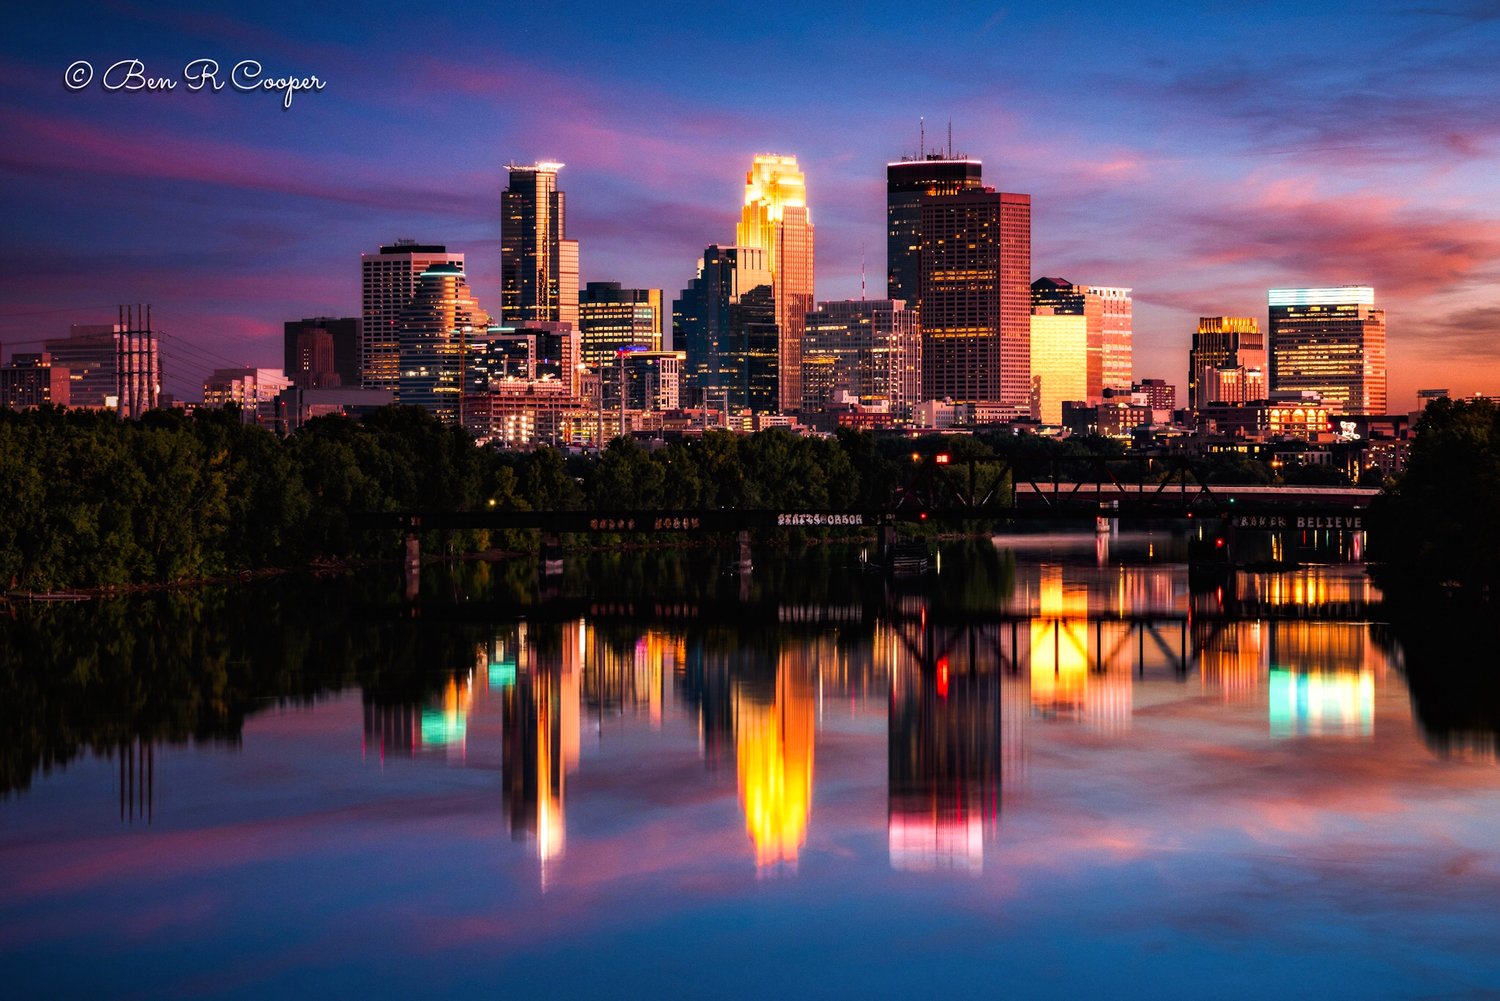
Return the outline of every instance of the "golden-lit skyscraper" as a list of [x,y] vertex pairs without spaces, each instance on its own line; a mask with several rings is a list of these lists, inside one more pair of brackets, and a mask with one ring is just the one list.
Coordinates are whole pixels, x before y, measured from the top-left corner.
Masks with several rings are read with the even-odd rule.
[[794,155],[757,154],[746,176],[746,187],[741,219],[737,227],[737,245],[763,249],[773,278],[776,318],[779,334],[779,408],[785,412],[801,407],[801,351],[805,317],[814,307],[814,228],[809,217],[805,180]]
[[1030,370],[1033,385],[1032,398],[1032,416],[1046,424],[1061,424],[1062,404],[1067,401],[1083,401],[1087,399],[1087,373],[1088,317],[1080,314],[1053,315],[1049,306],[1043,306],[1031,317]]
[[1031,283],[1032,312],[1039,312],[1046,306],[1052,315],[1081,315],[1087,318],[1087,357],[1085,394],[1077,399],[1095,402],[1101,401],[1104,389],[1129,390],[1132,384],[1133,332],[1133,303],[1130,288],[1082,285],[1061,278],[1043,277]]

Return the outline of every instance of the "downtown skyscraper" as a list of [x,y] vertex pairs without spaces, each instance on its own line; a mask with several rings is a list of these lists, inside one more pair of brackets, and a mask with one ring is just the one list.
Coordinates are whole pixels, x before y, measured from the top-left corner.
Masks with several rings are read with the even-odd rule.
[[449,252],[444,245],[418,243],[408,239],[380,247],[378,254],[361,254],[362,314],[358,347],[359,386],[396,392],[399,388],[400,366],[399,318],[417,290],[418,277],[433,265],[451,265],[463,270],[465,256],[460,252]]
[[1086,317],[1086,365],[1083,398],[1093,401],[1101,400],[1104,388],[1127,390],[1132,382],[1133,305],[1130,288],[1075,284],[1065,279],[1042,277],[1031,284],[1033,312],[1045,315],[1070,315]]
[[1386,319],[1384,310],[1376,308],[1374,290],[1368,286],[1349,285],[1340,287],[1271,289],[1268,294],[1269,312],[1268,343],[1270,392],[1277,393],[1316,391],[1325,403],[1338,405],[1345,414],[1381,415],[1387,411]]
[[981,161],[949,153],[887,163],[888,255],[887,298],[904,299],[917,311],[923,339],[922,398],[1000,404],[1021,415],[1030,411],[1031,213],[1030,195],[1002,192],[983,186]]
[[673,303],[673,347],[685,351],[685,377],[698,402],[763,413],[780,410],[779,344],[772,276],[762,248],[708,246],[695,276]]
[[567,239],[565,195],[557,186],[557,175],[564,164],[544,161],[531,165],[508,164],[509,182],[501,198],[501,324],[513,326],[530,322],[565,322],[577,326],[579,297],[579,254],[577,241]]
[[400,373],[398,385],[398,403],[425,407],[446,424],[458,424],[463,420],[462,398],[469,382],[466,364],[477,340],[484,337],[490,319],[474,298],[460,264],[435,264],[419,276],[412,299],[399,313],[398,326]]
[[801,406],[801,348],[806,314],[814,308],[814,230],[808,211],[805,180],[794,155],[756,154],[747,175],[741,218],[736,231],[738,246],[763,250],[771,274],[778,334],[778,408],[785,413]]
[[1193,336],[1189,356],[1188,405],[1193,411],[1212,403],[1227,402],[1241,403],[1265,397],[1266,341],[1253,317],[1215,316],[1200,318]]

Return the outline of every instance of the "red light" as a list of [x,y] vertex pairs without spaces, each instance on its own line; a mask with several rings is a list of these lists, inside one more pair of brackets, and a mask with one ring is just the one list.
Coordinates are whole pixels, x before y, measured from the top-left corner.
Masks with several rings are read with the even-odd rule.
[[1224,545],[1224,540],[1221,538],[1216,538],[1215,541],[1216,548],[1222,548]]
[[951,457],[948,453],[940,453],[935,456],[935,464],[944,465],[949,464]]
[[927,513],[924,511],[919,514],[919,520],[923,521],[927,520]]
[[949,671],[948,661],[946,657],[940,657],[937,663],[937,690],[940,697],[946,698],[948,693]]

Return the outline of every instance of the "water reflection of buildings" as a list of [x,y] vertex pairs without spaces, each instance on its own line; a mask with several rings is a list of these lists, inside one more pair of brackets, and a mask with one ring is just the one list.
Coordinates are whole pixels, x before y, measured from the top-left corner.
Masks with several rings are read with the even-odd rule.
[[769,693],[763,680],[751,676],[736,678],[732,687],[739,795],[758,870],[785,867],[794,869],[806,836],[812,798],[815,720],[813,661],[801,647],[781,652]]
[[1363,617],[1381,595],[1366,575],[1346,568],[1310,567],[1283,574],[1236,574],[1228,597],[1220,590],[1210,598],[1212,609],[1256,617],[1244,621],[1209,616],[1194,623],[1193,634],[1204,689],[1219,691],[1227,702],[1259,698],[1264,685],[1270,735],[1274,738],[1305,736],[1370,737],[1373,732],[1376,681],[1385,660],[1366,623],[1356,621],[1318,621],[1317,615]]
[[1041,565],[1037,576],[1018,588],[1019,601],[1032,613],[1028,644],[1032,709],[1035,715],[1048,720],[1074,720],[1105,733],[1127,729],[1132,713],[1132,665],[1143,653],[1144,632],[1128,623],[1100,618],[1100,613],[1139,614],[1140,609],[1172,608],[1179,602],[1167,576],[1157,571],[1123,567],[1102,577],[1090,569],[1082,580],[1068,580],[1061,565]]
[[917,660],[907,659],[892,673],[889,730],[888,841],[891,867],[904,870],[963,869],[975,873],[982,870],[985,839],[996,831],[1001,811],[1002,769],[1001,673],[992,665],[979,665],[965,657],[954,662],[942,656],[929,671]]
[[[519,627],[513,639],[497,638],[491,644],[491,663],[500,663],[502,685],[502,785],[512,839],[534,841],[542,866],[543,887],[547,883],[549,863],[562,855],[565,844],[565,775],[577,770],[580,758],[580,669],[588,646],[584,623],[574,622],[555,627]],[[513,682],[504,685],[508,655],[514,655]]]

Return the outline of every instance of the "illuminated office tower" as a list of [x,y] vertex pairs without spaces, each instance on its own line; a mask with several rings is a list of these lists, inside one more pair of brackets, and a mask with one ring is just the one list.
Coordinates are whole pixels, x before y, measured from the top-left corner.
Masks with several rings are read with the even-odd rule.
[[1126,389],[1133,382],[1133,302],[1130,288],[1099,286],[1087,286],[1087,293],[1101,302],[1101,388]]
[[611,363],[619,350],[626,348],[661,351],[663,328],[661,289],[623,289],[620,282],[589,282],[579,294],[579,326],[583,363],[595,371]]
[[1047,308],[1052,315],[1083,315],[1087,322],[1087,352],[1084,394],[1077,399],[1099,401],[1105,388],[1128,389],[1132,375],[1132,289],[1126,288],[1078,285],[1061,278],[1043,277],[1030,284],[1032,309]]
[[982,164],[978,159],[945,157],[942,153],[924,153],[915,159],[887,163],[887,299],[904,300],[912,310],[917,308],[921,235],[921,201],[924,196],[949,195],[982,188]]
[[779,344],[772,279],[764,251],[758,248],[710,246],[706,249],[697,274],[673,304],[674,346],[684,351],[686,381],[698,402],[726,403],[729,407],[767,413],[779,408]]
[[471,294],[462,266],[454,264],[435,264],[420,275],[411,302],[399,313],[398,332],[400,371],[397,399],[401,404],[423,406],[444,422],[452,424],[462,421],[462,400],[468,356],[485,334],[490,319]]
[[378,254],[361,254],[362,312],[359,348],[359,384],[366,388],[397,391],[400,375],[399,315],[415,295],[418,276],[434,265],[455,265],[462,270],[465,256],[459,252],[449,253],[444,245],[418,243],[412,240],[398,240],[394,244],[381,247]]
[[867,404],[886,404],[894,415],[904,418],[921,399],[921,337],[915,313],[899,300],[849,300],[823,303],[807,315],[803,341],[803,412],[825,411],[844,392]]
[[1321,288],[1277,289],[1269,290],[1269,380],[1271,393],[1316,391],[1325,404],[1337,404],[1345,414],[1385,414],[1387,401],[1386,322],[1384,310],[1376,308],[1373,287],[1352,285]]
[[1031,316],[1030,371],[1033,383],[1031,415],[1045,424],[1058,425],[1062,420],[1062,404],[1067,401],[1083,401],[1086,397],[1086,367],[1088,340],[1088,318],[1082,314],[1052,314],[1050,306],[1038,306],[1038,312]]
[[[1190,351],[1188,381],[1188,407],[1194,410],[1214,402],[1245,402],[1265,398],[1264,371],[1266,363],[1265,339],[1255,319],[1248,317],[1216,316],[1200,317]],[[1252,396],[1255,386],[1260,386],[1261,396]],[[1238,399],[1221,399],[1227,392]]]
[[809,218],[804,177],[794,156],[757,154],[747,175],[742,217],[736,229],[739,246],[763,249],[772,278],[772,288],[775,304],[775,322],[779,332],[778,355],[778,410],[793,411],[801,405],[801,366],[802,332],[806,314],[814,308],[814,228]]
[[565,165],[555,162],[541,162],[530,166],[508,164],[509,184],[502,194],[501,257],[502,281],[500,319],[506,326],[538,321],[568,322],[577,326],[579,302],[579,265],[577,241],[566,239],[565,194],[557,188],[557,173]]
[[997,192],[987,188],[921,198],[918,309],[923,338],[923,399],[1000,403],[1022,413],[1029,411],[1031,394],[1030,355],[1030,195]]

